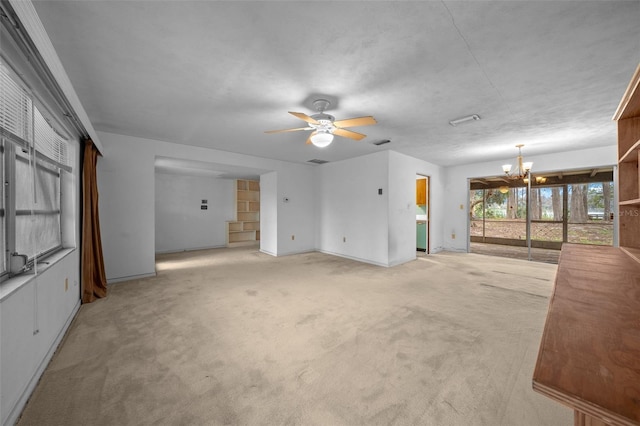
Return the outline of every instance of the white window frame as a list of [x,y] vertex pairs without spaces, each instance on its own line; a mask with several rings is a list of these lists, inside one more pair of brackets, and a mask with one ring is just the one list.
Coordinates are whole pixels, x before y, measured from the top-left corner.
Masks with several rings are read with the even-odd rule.
[[[15,128],[9,129],[2,126],[5,122],[0,114],[0,134],[3,157],[1,166],[2,187],[0,191],[4,203],[0,212],[4,215],[4,228],[1,233],[2,241],[4,265],[0,262],[0,283],[11,277],[37,270],[38,263],[65,248],[64,244],[66,240],[63,234],[65,224],[69,224],[69,214],[72,218],[71,223],[75,228],[75,206],[69,206],[61,194],[65,189],[74,190],[69,186],[73,180],[65,177],[71,175],[75,160],[74,149],[71,139],[46,108],[11,68],[4,58],[0,56],[0,78],[8,77],[23,91],[19,95],[28,97],[31,110],[25,106],[17,114],[32,114],[25,119],[24,129]],[[21,150],[27,154],[29,165],[33,173],[31,180],[33,187],[30,196],[35,197],[37,181],[35,174],[46,169],[45,173],[52,173],[57,176],[57,204],[51,211],[37,208],[37,204],[32,204],[30,210],[16,210],[16,178],[15,167],[16,161],[24,161],[16,158],[16,150]],[[58,224],[59,242],[55,247],[48,247],[41,252],[36,251],[27,257],[22,253],[16,253],[16,216],[21,215],[30,215],[38,218],[47,214],[55,214],[59,216]],[[5,99],[0,99],[0,108],[4,110],[4,118],[9,117],[6,110],[13,106]],[[5,95],[6,90],[0,90],[0,96]],[[59,126],[52,126],[52,121]],[[36,243],[34,249],[39,250]]]

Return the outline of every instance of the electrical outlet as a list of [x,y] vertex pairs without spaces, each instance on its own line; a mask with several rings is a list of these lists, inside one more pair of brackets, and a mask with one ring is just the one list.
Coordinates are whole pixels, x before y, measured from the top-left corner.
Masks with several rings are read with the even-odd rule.
[[295,240],[295,235],[291,235],[291,240]]
[[343,243],[346,243],[346,237],[343,236]]
[[67,291],[69,286],[68,283],[68,278],[65,278],[64,288],[65,292]]

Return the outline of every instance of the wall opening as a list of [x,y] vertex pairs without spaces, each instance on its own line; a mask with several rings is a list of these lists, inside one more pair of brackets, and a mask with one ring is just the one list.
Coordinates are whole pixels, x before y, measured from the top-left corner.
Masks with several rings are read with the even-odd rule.
[[416,175],[416,251],[428,254],[430,253],[430,240],[429,236],[430,232],[430,215],[429,176]]

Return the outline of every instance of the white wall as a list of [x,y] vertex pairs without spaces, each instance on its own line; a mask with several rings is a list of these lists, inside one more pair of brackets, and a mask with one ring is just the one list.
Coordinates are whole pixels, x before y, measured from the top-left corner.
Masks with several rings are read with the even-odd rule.
[[155,274],[155,241],[154,202],[155,171],[154,166],[155,154],[149,144],[139,143],[126,137],[119,137],[109,134],[100,135],[108,155],[99,158],[97,165],[97,178],[100,198],[99,209],[102,241],[106,275],[108,281],[127,279]]
[[[306,201],[309,197],[307,183],[312,182],[313,166],[268,159],[198,147],[193,147],[160,141],[100,132],[100,138],[108,154],[98,161],[98,181],[101,200],[100,209],[104,256],[107,279],[111,282],[155,274],[155,217],[154,213],[155,199],[155,177],[154,162],[156,156],[199,161],[253,168],[263,173],[276,172],[277,193],[270,191],[268,184],[265,192],[261,186],[261,202],[276,202],[278,227],[283,225],[283,221],[301,224],[305,217],[314,217],[314,206],[307,202],[291,203],[281,214],[282,204],[268,199],[278,197],[281,191],[286,191],[290,199]],[[315,245],[313,231],[301,229],[295,240],[277,238],[275,255],[314,250]],[[273,246],[272,239],[266,245]]]
[[[235,211],[234,180],[160,173],[156,173],[155,178],[155,252],[170,252],[208,248],[226,246],[226,221],[235,220]],[[201,210],[201,200],[207,200],[207,210]]]
[[277,181],[277,171],[260,175],[260,190],[261,194],[260,209],[260,243],[261,251],[271,255],[276,255],[278,251],[278,204]]
[[431,210],[429,235],[431,248],[430,252],[435,253],[443,249],[443,240],[442,225],[444,198],[442,171],[441,167],[427,162],[392,151],[389,152],[389,182],[388,186],[389,198],[389,265],[391,266],[403,263],[416,258],[416,174],[428,176],[430,185],[429,198]]
[[[278,255],[284,255],[312,251],[316,249],[315,230],[316,217],[318,207],[316,187],[313,170],[303,175],[292,169],[284,169],[277,172],[277,194],[275,198],[277,206],[277,225]],[[317,166],[311,166],[312,170]]]
[[[416,259],[416,190],[415,175],[420,174],[430,177],[431,225],[430,233],[432,253],[443,249],[442,226],[444,196],[443,171],[439,166],[392,151],[383,151],[372,154],[320,166],[318,172],[319,191],[317,233],[318,247],[320,251],[383,266],[392,266]],[[382,196],[377,192],[382,188]]]
[[[318,245],[320,251],[388,267],[389,256],[388,245],[388,185],[389,155],[388,150],[355,158],[322,165],[319,172],[319,196]],[[383,188],[383,195],[378,194],[378,188]]]
[[[444,244],[446,250],[453,251],[468,251],[469,189],[468,179],[481,177],[501,175],[501,164],[513,164],[516,156],[497,161],[449,167],[445,169],[445,191],[446,197],[443,211],[446,215],[443,222]],[[557,171],[585,169],[616,165],[617,149],[616,144],[608,147],[590,149],[529,157],[525,156],[525,161],[533,161],[533,173],[539,173]],[[455,233],[455,240],[451,237]]]

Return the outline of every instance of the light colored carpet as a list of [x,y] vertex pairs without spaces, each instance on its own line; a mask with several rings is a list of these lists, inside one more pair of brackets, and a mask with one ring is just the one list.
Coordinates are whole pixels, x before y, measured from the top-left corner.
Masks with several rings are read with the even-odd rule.
[[211,250],[158,256],[156,277],[110,285],[108,298],[83,306],[19,420],[20,425],[483,425],[572,425],[572,411],[531,390],[531,379],[556,269],[555,265],[469,254],[444,253],[426,256],[395,268],[383,268],[319,253],[274,258],[249,248]]

